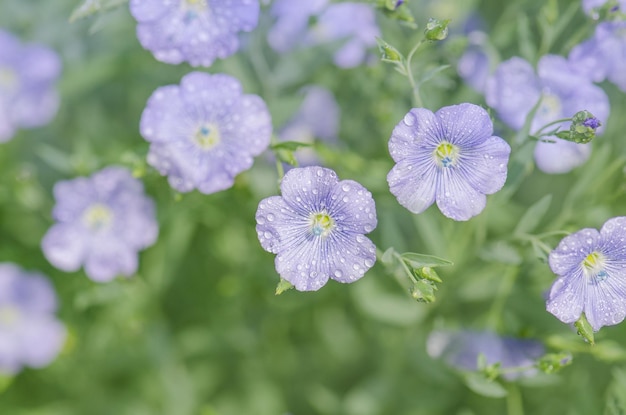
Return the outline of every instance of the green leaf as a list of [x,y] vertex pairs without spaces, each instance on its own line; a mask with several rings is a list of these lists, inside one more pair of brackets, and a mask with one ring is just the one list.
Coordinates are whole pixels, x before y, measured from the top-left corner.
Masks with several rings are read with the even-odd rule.
[[484,248],[479,251],[479,257],[484,260],[490,262],[495,262],[514,265],[518,265],[522,263],[522,258],[517,249],[511,245],[504,241],[497,241],[492,243],[487,244]]
[[605,411],[604,410],[604,415],[622,415],[626,414],[626,368],[615,368],[613,371],[613,379],[608,388]]
[[469,372],[464,375],[464,380],[467,387],[474,392],[485,397],[496,398],[502,398],[507,396],[507,390],[498,382],[494,380],[490,380],[482,373]]
[[297,164],[298,164],[293,151],[291,151],[283,149],[279,149],[275,150],[275,152],[276,157],[282,162],[283,162],[287,163],[293,166],[297,166]]
[[416,269],[426,267],[448,266],[453,265],[453,262],[445,259],[430,255],[414,253],[404,253],[400,256],[407,264]]
[[283,141],[285,142],[281,142],[271,145],[270,149],[275,150],[281,150],[296,151],[298,148],[303,147],[311,147],[314,145],[311,143],[292,141]]
[[68,154],[53,147],[46,144],[40,143],[35,149],[35,153],[50,167],[57,171],[62,173],[69,174],[73,173],[72,161]]
[[444,70],[450,67],[450,65],[446,64],[447,65],[442,65],[429,70],[425,72],[423,76],[420,79],[418,83],[420,86],[434,78],[435,76]]
[[397,64],[404,61],[404,56],[393,46],[381,38],[377,37],[376,36],[376,40],[378,44],[381,55],[381,61]]
[[75,8],[71,14],[69,20],[70,24],[78,20],[88,17],[105,10],[113,8],[127,2],[129,0],[85,0],[82,4]]
[[0,394],[4,392],[12,383],[14,378],[11,376],[0,374]]
[[552,198],[552,194],[547,194],[531,206],[529,208],[519,221],[514,231],[514,234],[518,235],[531,233],[541,221],[547,212],[550,206]]

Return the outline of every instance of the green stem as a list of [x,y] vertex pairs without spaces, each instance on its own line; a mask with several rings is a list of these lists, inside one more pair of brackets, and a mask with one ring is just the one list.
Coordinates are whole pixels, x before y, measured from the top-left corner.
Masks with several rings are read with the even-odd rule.
[[394,252],[394,256],[401,264],[409,277],[413,282],[417,283],[417,280],[414,275],[408,267],[406,263],[401,256],[401,255],[396,252]]
[[413,97],[413,103],[415,107],[423,107],[423,102],[421,96],[419,92],[419,87],[416,83],[411,66],[413,57],[416,52],[419,48],[425,41],[422,39],[412,48],[407,57],[405,67],[405,71],[412,89]]
[[549,127],[553,125],[558,124],[564,122],[571,121],[571,117],[569,118],[564,118],[553,121],[545,125],[532,135],[538,138],[541,137],[541,132],[542,132]]
[[508,415],[524,415],[523,403],[520,391],[518,386],[514,383],[507,383],[507,388],[508,392],[506,401],[507,405],[507,411]]
[[493,303],[488,315],[487,326],[497,331],[498,323],[501,321],[502,313],[506,301],[512,290],[519,271],[517,267],[510,267],[503,279],[500,285],[496,298]]

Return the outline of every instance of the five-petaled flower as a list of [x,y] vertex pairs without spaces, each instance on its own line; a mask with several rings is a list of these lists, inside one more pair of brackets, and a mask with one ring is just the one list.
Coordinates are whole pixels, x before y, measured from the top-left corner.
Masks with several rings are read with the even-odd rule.
[[238,31],[251,31],[257,26],[260,8],[258,0],[130,0],[130,12],[137,21],[137,36],[142,46],[152,52],[157,60],[167,63],[176,64],[186,61],[193,66],[210,66],[216,58],[225,58],[236,52],[239,47],[239,41],[237,35]]
[[607,221],[599,232],[595,229],[587,228],[565,237],[549,255],[549,263],[552,270],[559,278],[552,285],[547,302],[547,310],[564,323],[575,323],[584,314],[594,331],[598,331],[601,327],[620,323],[626,316],[626,217],[615,217]]
[[455,220],[467,220],[481,212],[486,204],[486,194],[492,194],[501,189],[506,180],[510,146],[501,138],[493,135],[493,124],[486,111],[478,106],[466,103],[442,108],[435,113],[423,108],[413,108],[394,129],[389,142],[390,153],[396,164],[387,176],[391,192],[396,196],[400,204],[414,213],[421,213],[436,201],[439,208],[444,215]]
[[357,182],[350,180],[339,181],[335,172],[329,169],[315,166],[289,170],[280,183],[282,196],[269,197],[260,202],[256,215],[258,237],[262,246],[266,251],[277,254],[275,262],[277,273],[301,291],[311,291],[320,289],[330,278],[343,283],[349,283],[360,279],[376,260],[376,247],[364,234],[371,232],[377,225],[375,205],[370,192]]
[[271,117],[263,100],[255,95],[243,95],[240,82],[231,76],[220,74],[211,75],[199,72],[193,72],[183,77],[180,85],[170,85],[158,88],[150,97],[141,118],[140,131],[144,138],[151,143],[147,162],[168,177],[171,186],[181,192],[188,192],[196,188],[203,193],[208,194],[229,188],[234,184],[234,176],[252,167],[253,157],[262,153],[269,145],[272,128]]
[[0,142],[9,141],[19,128],[31,128],[45,125],[56,115],[59,105],[59,97],[54,85],[61,72],[61,62],[57,54],[52,50],[46,47],[38,45],[24,45],[10,33],[0,30]]
[[64,271],[77,271],[84,263],[86,275],[94,281],[102,282],[109,281],[119,275],[129,276],[135,273],[138,267],[138,251],[152,245],[157,239],[158,229],[153,201],[144,194],[142,183],[131,176],[129,171],[120,167],[108,167],[87,178],[83,177],[57,183],[54,187],[54,194],[56,201],[52,214],[57,223],[50,228],[42,240],[42,250],[47,259],[56,267]]
[[0,263],[0,374],[13,374],[19,372],[23,366],[38,368],[48,365],[59,353],[63,345],[66,335],[65,327],[57,320],[54,314],[57,308],[57,300],[53,287],[45,277],[37,273],[25,271],[12,263]]

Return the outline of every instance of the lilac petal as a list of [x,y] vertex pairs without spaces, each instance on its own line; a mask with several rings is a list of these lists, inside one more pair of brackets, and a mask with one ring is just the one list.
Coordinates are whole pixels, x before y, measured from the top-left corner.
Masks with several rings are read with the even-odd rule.
[[159,19],[167,13],[172,11],[175,6],[174,0],[130,0],[129,5],[132,16],[139,22],[146,22]]
[[436,201],[439,208],[444,215],[452,219],[459,221],[465,221],[478,214],[483,210],[486,204],[486,196],[476,190],[469,184],[465,178],[460,176],[455,170],[451,172],[447,169],[443,169],[440,179],[436,195]]
[[484,194],[492,194],[500,190],[503,186],[507,177],[507,166],[511,148],[504,140],[496,136],[492,136],[482,143],[467,149],[463,149],[461,162],[459,164],[459,169],[461,173],[475,189]]
[[576,72],[586,77],[593,82],[602,82],[607,76],[607,67],[603,54],[598,46],[595,38],[591,38],[580,44],[575,46],[570,52],[568,56],[568,60]]
[[335,52],[333,61],[339,68],[354,68],[364,61],[366,54],[366,48],[362,41],[358,39],[352,39]]
[[556,248],[549,254],[549,264],[553,272],[560,276],[565,276],[575,272],[579,269],[582,269],[581,265],[587,255],[592,252],[599,243],[601,239],[600,233],[595,229],[589,228],[585,228],[573,234],[569,235],[562,239]]
[[277,253],[300,242],[301,238],[308,232],[308,224],[305,219],[299,214],[279,196],[275,196],[264,199],[260,202],[256,213],[256,218],[257,224],[256,228],[259,240],[263,248],[267,251],[273,253]]
[[328,270],[328,266],[321,268],[322,272],[318,271],[322,264],[322,260],[326,261],[326,258],[321,258],[322,244],[321,238],[309,238],[301,240],[298,244],[294,245],[289,249],[279,252],[275,260],[276,269],[280,276],[292,284],[299,291],[316,291],[326,284],[330,276]]
[[55,116],[58,110],[60,103],[60,98],[58,93],[52,89],[45,88],[43,89],[36,89],[24,91],[15,98],[11,103],[10,112],[12,120],[20,126],[26,128],[32,128],[42,126],[49,123]]
[[546,137],[556,143],[538,142],[535,148],[534,155],[535,161],[538,168],[545,173],[552,174],[559,174],[566,173],[585,163],[589,157],[591,152],[591,144],[579,144],[567,141],[554,137]]
[[214,121],[206,118],[208,114],[228,114],[230,105],[226,103],[224,97],[234,96],[238,96],[242,94],[242,88],[240,82],[235,78],[231,76],[223,74],[208,75],[207,73],[195,71],[188,74],[182,78],[180,83],[181,95],[185,103],[185,110],[190,111],[197,111],[196,115],[199,120],[208,121]]
[[97,197],[96,191],[88,179],[84,178],[79,178],[72,180],[59,182],[54,185],[53,192],[55,199],[57,203],[53,209],[52,215],[54,219],[60,222],[73,222],[82,215],[83,211],[93,203]]
[[24,48],[20,56],[19,71],[19,75],[24,83],[30,85],[50,85],[60,76],[62,67],[61,61],[57,53],[47,47],[35,45],[31,45]]
[[501,119],[513,129],[520,129],[524,124],[526,118],[529,112],[539,99],[541,94],[541,88],[537,77],[532,66],[522,58],[514,57],[500,64],[493,75],[488,79],[485,91],[486,102],[497,111]]
[[[626,237],[626,217],[621,216],[610,219],[602,226],[600,232],[603,242],[599,249],[613,262],[622,261],[626,261],[626,243],[624,242]],[[626,271],[626,265],[622,269]]]
[[281,192],[284,199],[291,207],[296,212],[300,213],[307,218],[310,213],[330,208],[330,204],[327,197],[333,190],[338,181],[336,173],[329,169],[315,166],[306,168],[297,169],[293,169],[286,173],[281,182]]
[[71,272],[75,271],[79,269],[85,257],[88,243],[84,230],[78,225],[60,223],[51,227],[45,235],[42,241],[42,251],[49,262],[56,267],[64,271]]
[[57,302],[55,293],[52,284],[44,276],[37,274],[23,274],[23,278],[17,281],[13,288],[14,294],[13,303],[23,309],[27,309],[30,313],[41,314],[51,314],[55,312],[57,307]]
[[64,343],[66,336],[66,331],[63,325],[50,316],[30,318],[21,328],[19,337],[22,357],[24,363],[30,367],[39,368],[46,366],[52,362],[59,353]]
[[94,281],[99,282],[107,282],[113,280],[117,275],[130,276],[136,272],[138,265],[138,259],[137,254],[124,244],[117,240],[112,239],[102,240],[102,239],[93,245],[98,247],[90,251],[85,261],[85,271],[88,277]]
[[[231,112],[225,122],[223,130],[225,136],[231,137],[228,142],[229,148],[233,149],[235,155],[243,150],[254,157],[265,151],[270,143],[272,131],[272,122],[267,107],[262,99],[255,95],[245,95],[239,100],[238,105],[232,107]],[[236,117],[239,121],[235,121]]]
[[333,242],[333,246],[323,253],[323,257],[328,261],[329,272],[330,278],[343,283],[350,283],[359,279],[372,267],[376,260],[376,248],[370,239],[362,235],[348,235],[340,233]]
[[415,163],[410,160],[406,161],[400,161],[392,168],[387,177],[391,193],[397,198],[399,203],[413,213],[421,213],[434,203],[437,186],[437,177],[435,164],[426,160],[421,163]]
[[585,306],[584,310],[588,321],[596,332],[603,326],[615,325],[623,321],[626,316],[626,283],[623,270],[620,275],[615,275],[609,274],[607,280],[596,282],[588,282],[585,297]]
[[397,124],[392,133],[389,142],[389,148],[390,154],[394,161],[399,162],[414,154],[416,145],[424,146],[429,144],[435,146],[440,143],[438,139],[441,135],[436,116],[431,111],[421,108],[414,108],[406,114],[401,122]]
[[341,229],[336,231],[343,233],[348,232],[359,234],[363,234],[371,232],[377,225],[376,208],[371,193],[360,184],[351,180],[344,180],[337,183],[326,197],[330,197],[331,201],[328,207],[329,214],[338,222],[341,221]]
[[583,298],[585,291],[583,285],[583,279],[582,270],[577,270],[575,274],[560,278],[555,281],[550,291],[546,306],[547,310],[561,321],[568,324],[573,323],[579,319],[583,310]]
[[579,85],[588,83],[587,79],[581,75],[575,72],[574,68],[564,57],[556,55],[545,55],[538,61],[537,72],[544,86],[549,89],[550,93],[555,94],[560,97],[565,97],[569,95],[571,90],[575,90]]
[[435,113],[441,127],[441,139],[445,140],[462,148],[467,147],[472,147],[480,144],[493,135],[493,125],[488,113],[481,107],[473,104],[463,103],[464,104],[455,105],[442,108]]
[[17,337],[13,331],[7,332],[0,327],[0,375],[5,374],[14,374],[18,372],[22,366],[20,344]]
[[191,136],[196,128],[197,119],[189,114],[180,95],[180,88],[175,85],[170,85],[157,88],[150,97],[141,117],[140,126],[141,135],[149,142],[169,142],[187,138]]

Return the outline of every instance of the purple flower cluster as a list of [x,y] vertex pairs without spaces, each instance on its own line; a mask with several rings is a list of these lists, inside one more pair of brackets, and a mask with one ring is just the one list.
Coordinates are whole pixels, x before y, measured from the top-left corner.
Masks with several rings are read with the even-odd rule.
[[564,323],[575,323],[584,314],[595,332],[604,326],[619,324],[626,316],[626,217],[616,217],[607,221],[599,231],[589,228],[583,229],[564,238],[550,254],[549,263],[552,270],[559,278],[552,285],[547,302],[547,310]]
[[608,21],[597,24],[593,37],[574,47],[568,57],[569,62],[576,72],[594,82],[600,82],[606,79],[618,86],[622,91],[626,92],[626,52],[626,21]]
[[169,178],[170,186],[181,192],[188,192],[196,188],[207,195],[233,186],[235,176],[253,165],[253,157],[259,155],[269,146],[272,129],[271,117],[263,100],[255,95],[243,95],[240,83],[233,77],[222,74],[211,75],[199,72],[193,72],[183,77],[180,85],[170,85],[158,88],[150,97],[141,118],[140,130],[143,137],[151,143],[147,162]]
[[275,262],[277,272],[299,291],[314,291],[325,285],[329,278],[344,283],[349,283],[360,279],[376,260],[376,247],[365,235],[377,226],[375,204],[370,192],[358,183],[350,180],[339,181],[334,171],[320,167],[292,168],[283,178],[280,186],[282,195],[266,198],[259,203],[256,215],[258,239],[266,251],[277,254]]
[[135,273],[138,267],[138,251],[150,246],[156,241],[158,230],[153,201],[144,194],[142,183],[133,177],[126,169],[118,167],[108,167],[87,178],[83,177],[57,183],[54,188],[54,194],[56,201],[52,214],[57,223],[50,228],[42,240],[42,250],[47,259],[56,267],[64,271],[76,271],[84,264],[86,275],[93,280],[100,282],[110,281],[118,275],[130,276]]
[[[516,56],[500,64],[493,75],[487,82],[485,94],[487,103],[497,111],[501,119],[513,129],[521,129],[530,111],[541,98],[541,103],[531,123],[531,134],[548,123],[561,119],[572,117],[578,111],[587,110],[596,116],[604,125],[609,115],[609,99],[604,91],[576,72],[570,64],[562,57],[554,55],[546,55],[539,60],[537,75],[530,63]],[[535,161],[539,169],[547,173],[565,173],[582,164],[588,159],[591,149],[590,144],[578,144],[552,137],[547,137],[555,143],[539,142],[535,149]],[[564,129],[569,128],[569,121],[558,125]],[[598,132],[603,132],[601,127]]]
[[137,21],[137,36],[142,46],[151,51],[157,60],[172,64],[178,64],[185,61],[194,66],[210,66],[216,58],[225,58],[236,52],[239,47],[239,41],[237,35],[239,31],[251,31],[257,26],[260,8],[258,0],[130,0],[130,12]]
[[[376,37],[380,35],[373,8],[369,5],[349,2],[327,5],[327,0],[315,0],[304,2],[295,2],[291,0],[275,0],[271,12],[278,20],[268,34],[268,41],[271,47],[278,52],[284,53],[300,45],[313,46],[343,40],[343,45],[334,53],[334,61],[337,66],[344,68],[356,67],[367,59],[367,49],[376,45]],[[312,17],[316,17],[316,23],[309,27],[309,22]]]
[[[529,367],[533,365],[535,361],[545,353],[545,348],[539,341],[506,337],[501,337],[491,332],[477,332],[465,330],[456,332],[448,331],[435,331],[430,334],[427,341],[427,353],[434,358],[441,358],[450,365],[459,369],[473,371],[478,369],[477,364],[478,356],[482,354],[488,365],[500,363],[502,369]],[[502,375],[509,380],[513,380],[521,376],[529,376],[535,373],[537,369],[530,368],[524,372],[510,373]]]
[[444,215],[455,220],[464,221],[480,213],[486,205],[486,195],[494,193],[501,189],[506,180],[510,146],[501,138],[493,135],[493,125],[487,112],[481,107],[466,103],[453,106],[443,107],[435,113],[423,108],[413,108],[394,129],[389,142],[390,153],[396,164],[389,173],[387,178],[391,191],[397,198],[399,203],[413,213],[421,213],[436,201],[439,208]]
[[37,273],[25,272],[14,264],[6,263],[0,263],[0,374],[14,374],[20,371],[23,366],[38,368],[48,365],[58,355],[65,341],[66,333],[64,326],[57,320],[54,314],[57,308],[57,301],[53,287],[45,277]]
[[59,106],[59,97],[54,85],[61,73],[61,62],[56,53],[50,49],[39,45],[22,45],[19,40],[7,32],[0,30],[0,143],[10,140],[18,128],[32,128],[47,124],[55,116]]

